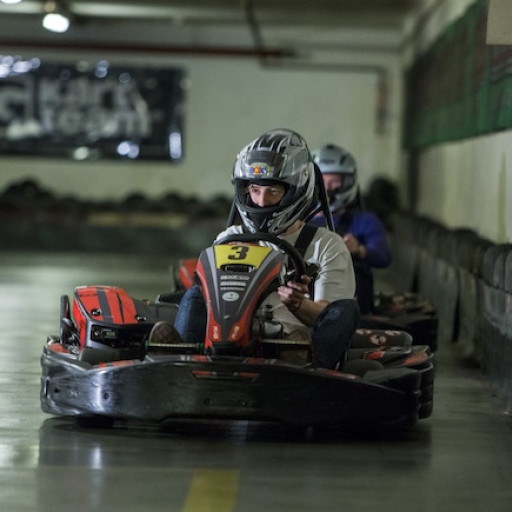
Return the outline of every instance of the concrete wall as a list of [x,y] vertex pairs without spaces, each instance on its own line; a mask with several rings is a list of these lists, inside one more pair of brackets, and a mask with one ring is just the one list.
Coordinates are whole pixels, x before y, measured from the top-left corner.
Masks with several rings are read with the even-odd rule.
[[[236,153],[248,142],[269,128],[284,127],[295,129],[305,137],[312,149],[327,142],[344,145],[353,152],[359,164],[362,186],[366,185],[376,172],[395,179],[398,174],[401,91],[398,55],[365,55],[366,62],[380,65],[389,76],[386,119],[382,133],[377,133],[376,114],[378,95],[377,74],[369,72],[323,71],[276,69],[261,68],[256,59],[227,57],[187,58],[87,55],[86,59],[108,58],[112,64],[127,63],[131,65],[183,66],[188,76],[185,127],[186,156],[182,163],[175,165],[165,162],[80,162],[34,158],[0,158],[0,189],[17,180],[32,178],[54,193],[94,199],[120,199],[133,192],[141,192],[153,198],[167,191],[177,191],[185,195],[199,195],[203,197],[219,194],[232,194],[230,175]],[[52,59],[71,60],[70,54],[63,53],[61,57],[53,53]]]

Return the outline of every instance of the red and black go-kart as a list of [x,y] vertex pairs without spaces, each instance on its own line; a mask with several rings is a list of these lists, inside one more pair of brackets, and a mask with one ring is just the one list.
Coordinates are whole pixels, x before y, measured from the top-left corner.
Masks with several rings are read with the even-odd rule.
[[67,295],[62,296],[60,335],[49,336],[42,352],[41,401],[43,412],[74,417],[83,425],[110,425],[116,420],[138,420],[163,424],[176,419],[231,419],[278,422],[294,426],[361,427],[410,426],[431,415],[433,404],[434,365],[429,346],[412,345],[411,335],[402,331],[359,330],[353,338],[347,361],[340,371],[312,368],[309,341],[284,339],[270,309],[262,307],[262,300],[283,281],[292,267],[299,276],[305,271],[303,259],[294,247],[271,235],[231,235],[202,251],[195,271],[207,304],[208,324],[205,338],[193,343],[153,346],[148,343],[149,330],[159,318],[173,319],[179,305],[157,301],[150,303],[132,298],[121,288],[102,286],[76,287],[71,306]]

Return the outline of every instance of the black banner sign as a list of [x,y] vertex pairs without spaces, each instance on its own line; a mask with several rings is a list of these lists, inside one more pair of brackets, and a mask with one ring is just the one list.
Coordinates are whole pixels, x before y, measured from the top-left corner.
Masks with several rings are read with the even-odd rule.
[[91,66],[81,62],[74,65],[44,63],[36,58],[26,60],[0,54],[0,153],[89,159],[108,158],[181,160],[183,149],[184,71],[176,68],[161,69],[112,66],[106,61],[100,61]]

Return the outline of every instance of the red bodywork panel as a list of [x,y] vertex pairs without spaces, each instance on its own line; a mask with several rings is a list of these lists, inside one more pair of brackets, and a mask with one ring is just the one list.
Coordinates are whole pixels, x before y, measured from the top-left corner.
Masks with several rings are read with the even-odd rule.
[[180,282],[184,287],[185,289],[189,289],[194,283],[194,277],[197,264],[197,259],[184,259],[180,261],[178,276]]
[[74,293],[73,308],[73,316],[80,335],[80,343],[82,347],[86,345],[87,337],[87,323],[93,321],[96,323],[105,323],[119,326],[137,324],[139,315],[133,299],[121,288],[113,286],[82,286],[76,288]]

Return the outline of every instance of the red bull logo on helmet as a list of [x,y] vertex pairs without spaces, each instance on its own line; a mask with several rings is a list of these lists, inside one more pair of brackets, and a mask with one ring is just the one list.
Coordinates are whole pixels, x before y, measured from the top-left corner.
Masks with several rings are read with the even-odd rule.
[[271,171],[270,167],[266,164],[262,163],[263,164],[255,164],[250,166],[248,170],[248,175],[251,176],[269,176],[271,175]]

